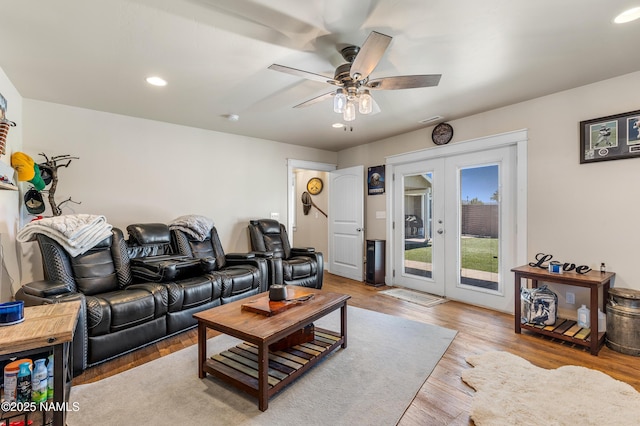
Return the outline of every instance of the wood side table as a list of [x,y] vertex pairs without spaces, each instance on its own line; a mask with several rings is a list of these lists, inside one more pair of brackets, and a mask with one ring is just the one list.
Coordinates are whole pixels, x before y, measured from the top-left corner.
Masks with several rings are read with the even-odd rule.
[[52,349],[54,356],[54,405],[61,408],[53,412],[53,426],[64,426],[66,421],[66,404],[69,388],[66,384],[71,382],[72,370],[72,352],[70,348],[78,318],[80,301],[25,307],[24,312],[25,320],[21,323],[8,326],[0,327],[0,359],[4,360],[15,357],[27,357]]
[[[606,332],[598,330],[598,308],[602,307],[602,312],[605,312],[605,307],[611,282],[616,273],[593,271],[583,274],[572,272],[564,272],[560,274],[550,273],[545,269],[525,265],[510,269],[515,275],[515,313],[514,324],[516,333],[520,333],[524,329],[590,348],[590,353],[595,356],[604,342]],[[564,320],[559,318],[555,325],[546,327],[527,323],[521,323],[521,315],[522,309],[520,295],[521,283],[523,279],[530,280],[532,288],[538,288],[538,281],[590,288],[590,329],[580,329],[576,326],[576,322],[571,320]],[[599,304],[599,292],[602,288],[602,305]],[[525,281],[524,287],[528,286]]]

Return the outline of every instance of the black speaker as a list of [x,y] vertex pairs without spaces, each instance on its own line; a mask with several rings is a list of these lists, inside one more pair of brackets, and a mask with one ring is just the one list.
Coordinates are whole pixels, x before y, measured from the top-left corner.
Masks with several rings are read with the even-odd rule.
[[375,286],[380,286],[385,285],[385,240],[366,240],[366,264],[365,283]]

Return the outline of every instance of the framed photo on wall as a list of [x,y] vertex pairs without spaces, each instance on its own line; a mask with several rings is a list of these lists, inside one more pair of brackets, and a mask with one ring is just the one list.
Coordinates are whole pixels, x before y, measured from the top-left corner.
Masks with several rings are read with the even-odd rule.
[[367,180],[368,188],[368,195],[379,195],[384,194],[385,190],[385,165],[378,166],[373,166],[368,168]]
[[593,119],[580,122],[580,163],[587,163],[636,157],[640,156],[640,110],[626,113]]

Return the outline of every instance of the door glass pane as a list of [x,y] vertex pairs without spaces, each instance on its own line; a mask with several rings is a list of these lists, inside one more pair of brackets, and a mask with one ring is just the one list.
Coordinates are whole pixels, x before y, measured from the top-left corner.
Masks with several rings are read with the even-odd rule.
[[460,228],[459,232],[460,240],[459,262],[460,268],[460,283],[476,287],[494,290],[498,290],[499,252],[499,201],[499,168],[497,164],[488,166],[461,168],[460,173]]
[[404,213],[404,274],[432,278],[432,209],[433,205],[432,194],[432,180],[434,175],[430,172],[404,176],[404,201],[403,205]]

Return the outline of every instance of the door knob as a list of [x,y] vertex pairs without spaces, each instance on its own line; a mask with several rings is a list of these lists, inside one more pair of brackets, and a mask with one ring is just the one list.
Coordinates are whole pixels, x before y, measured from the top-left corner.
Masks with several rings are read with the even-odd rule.
[[439,234],[443,234],[444,232],[445,231],[441,228],[437,230],[438,235]]
[[357,228],[356,230],[357,232],[361,232],[365,229],[361,228]]

